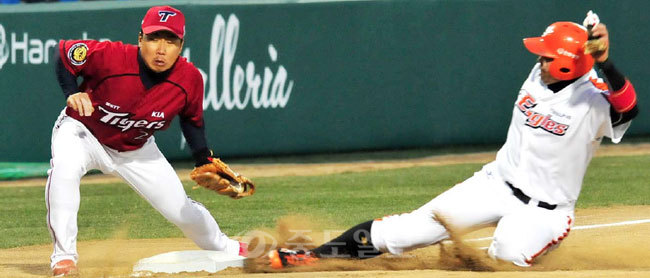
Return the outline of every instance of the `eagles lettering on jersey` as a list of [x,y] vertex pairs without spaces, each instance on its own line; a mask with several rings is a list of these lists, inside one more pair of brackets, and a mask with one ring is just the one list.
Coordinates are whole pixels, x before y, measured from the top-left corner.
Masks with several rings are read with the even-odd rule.
[[527,116],[526,125],[532,128],[541,128],[546,131],[554,135],[563,136],[569,128],[569,125],[559,123],[552,119],[552,115],[543,115],[532,110],[537,104],[534,98],[530,94],[526,94],[519,102],[518,100],[517,106],[522,113]]

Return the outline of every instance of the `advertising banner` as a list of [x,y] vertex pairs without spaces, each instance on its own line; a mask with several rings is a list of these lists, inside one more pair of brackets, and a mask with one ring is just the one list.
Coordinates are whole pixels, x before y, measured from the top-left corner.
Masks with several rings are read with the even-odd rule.
[[[522,38],[540,35],[551,22],[562,20],[581,22],[588,10],[594,9],[609,26],[612,39],[612,56],[618,66],[636,85],[641,110],[650,106],[649,98],[643,96],[650,84],[644,77],[647,55],[643,47],[650,38],[629,28],[650,20],[645,12],[650,5],[639,1],[593,1],[588,3],[557,1],[388,1],[260,2],[178,1],[174,6],[182,10],[187,18],[185,43],[182,54],[199,68],[205,80],[204,111],[209,144],[218,156],[246,156],[430,147],[444,145],[497,143],[504,142],[515,99],[520,87],[537,59],[523,47]],[[53,53],[61,39],[89,39],[119,41],[136,45],[142,18],[149,6],[160,1],[117,1],[113,2],[87,2],[0,6],[0,109],[0,161],[47,161],[50,156],[51,129],[65,102],[54,75]],[[176,120],[170,128],[155,135],[159,147],[171,159],[189,158],[190,154]],[[650,134],[650,121],[636,120],[628,135]]]

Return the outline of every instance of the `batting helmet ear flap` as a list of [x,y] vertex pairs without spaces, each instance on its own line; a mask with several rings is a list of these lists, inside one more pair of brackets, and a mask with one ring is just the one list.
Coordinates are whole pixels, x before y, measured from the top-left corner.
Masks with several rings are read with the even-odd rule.
[[[569,80],[577,78],[585,74],[590,71],[594,64],[594,61],[591,55],[583,55],[576,59],[560,55],[552,61],[549,66],[549,73],[555,78],[559,80]],[[581,48],[577,51],[583,52],[585,50]]]

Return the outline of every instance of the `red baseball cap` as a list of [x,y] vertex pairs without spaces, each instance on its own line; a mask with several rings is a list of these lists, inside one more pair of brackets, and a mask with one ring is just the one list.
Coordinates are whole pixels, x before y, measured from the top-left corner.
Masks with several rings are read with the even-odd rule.
[[181,11],[170,6],[154,6],[149,9],[142,20],[142,30],[144,34],[149,34],[157,31],[164,30],[170,31],[182,39],[183,39],[185,32],[185,17]]

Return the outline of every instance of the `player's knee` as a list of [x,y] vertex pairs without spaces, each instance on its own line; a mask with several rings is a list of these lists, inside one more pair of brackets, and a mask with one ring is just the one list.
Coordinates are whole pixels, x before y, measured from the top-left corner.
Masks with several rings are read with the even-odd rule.
[[51,168],[48,172],[49,175],[54,177],[57,181],[59,180],[64,181],[62,180],[69,181],[79,181],[87,172],[85,168],[79,165],[73,164],[68,163],[62,159],[52,159],[51,164]]
[[488,250],[488,254],[491,258],[511,262],[517,266],[526,267],[531,266],[531,261],[520,248],[511,244],[505,244],[494,239]]
[[165,206],[161,208],[160,212],[171,222],[185,231],[186,228],[191,229],[197,225],[197,223],[204,223],[206,220],[206,218],[212,218],[208,210],[201,204],[187,197],[187,200],[180,206]]

